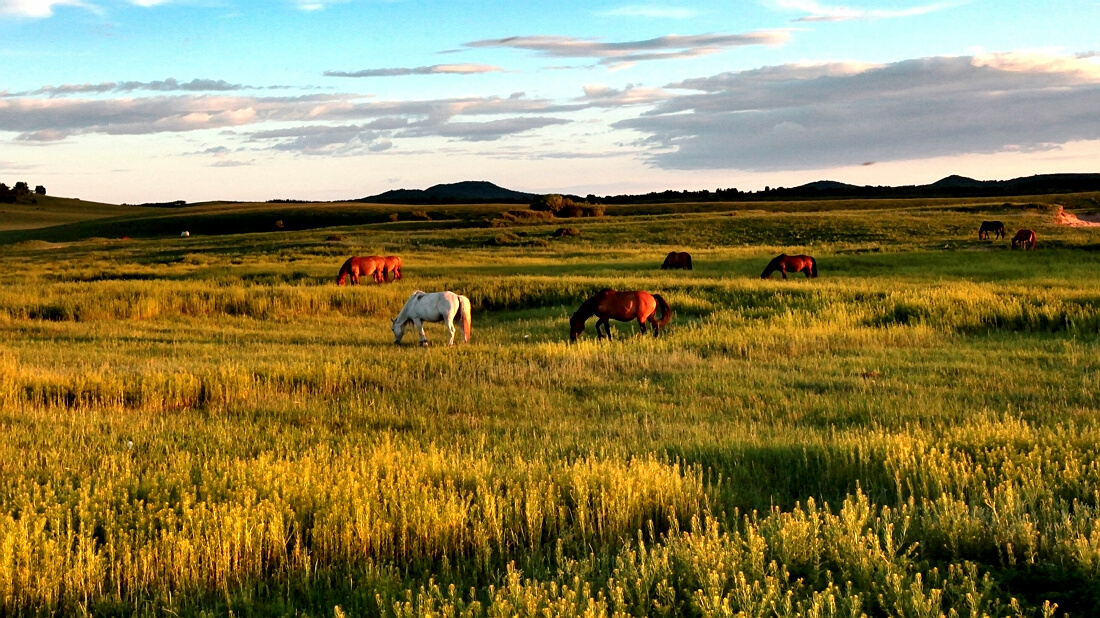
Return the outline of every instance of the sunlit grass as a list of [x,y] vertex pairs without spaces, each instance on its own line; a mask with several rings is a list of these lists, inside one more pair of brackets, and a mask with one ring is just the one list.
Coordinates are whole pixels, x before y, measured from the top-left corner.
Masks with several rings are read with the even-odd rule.
[[[440,615],[942,616],[1086,615],[1100,606],[1100,423],[1100,275],[1095,230],[1057,230],[1036,213],[1009,214],[1044,232],[1033,254],[969,238],[982,213],[899,211],[665,215],[579,223],[581,237],[542,247],[487,248],[470,239],[492,230],[395,231],[353,227],[339,243],[318,232],[0,248],[0,550],[0,614]],[[603,287],[657,290],[671,302],[677,317],[660,339],[631,337],[637,326],[615,323],[616,342],[567,344],[567,317],[586,296]],[[394,346],[388,323],[412,290],[448,288],[469,295],[475,308],[473,343],[446,349],[441,326],[426,326],[434,347]],[[342,256],[400,249],[407,280],[382,286],[338,287],[332,282]],[[759,273],[773,254],[794,249],[819,257],[819,279],[759,280]],[[694,272],[656,270],[669,247],[693,250]]]

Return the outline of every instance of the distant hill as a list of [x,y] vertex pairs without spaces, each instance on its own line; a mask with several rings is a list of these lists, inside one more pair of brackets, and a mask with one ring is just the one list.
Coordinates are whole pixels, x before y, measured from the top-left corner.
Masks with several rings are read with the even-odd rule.
[[843,199],[957,197],[984,197],[1036,195],[1100,191],[1100,174],[1082,173],[1078,174],[1048,174],[1005,180],[983,181],[956,175],[949,176],[929,185],[887,186],[860,186],[827,180],[817,181],[790,188],[767,188],[763,191],[741,191],[735,188],[697,191],[667,191],[636,195],[588,196],[588,200],[611,204],[735,201],[774,201],[808,199]]
[[402,189],[392,190],[376,195],[355,200],[356,202],[416,205],[474,203],[528,203],[535,195],[506,189],[487,181],[465,181],[456,183],[435,185],[426,189]]

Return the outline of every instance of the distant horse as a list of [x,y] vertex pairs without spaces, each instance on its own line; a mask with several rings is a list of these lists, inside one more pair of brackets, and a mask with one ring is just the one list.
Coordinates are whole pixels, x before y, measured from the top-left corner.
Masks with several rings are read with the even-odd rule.
[[1036,245],[1036,235],[1031,229],[1021,229],[1016,234],[1012,241],[1012,248],[1014,249],[1019,246],[1026,250],[1029,249],[1034,250]]
[[384,269],[383,278],[385,278],[387,274],[391,275],[391,281],[402,279],[401,269],[402,265],[402,261],[400,257],[391,255],[383,257],[384,263]]
[[400,344],[409,323],[413,323],[419,332],[421,346],[429,346],[423,326],[423,322],[444,322],[450,334],[448,345],[453,347],[456,330],[454,322],[457,315],[463,329],[464,342],[469,343],[471,332],[471,312],[470,301],[466,296],[458,295],[450,291],[427,293],[418,290],[412,293],[408,300],[392,323],[392,329],[395,337],[394,344]]
[[673,251],[668,254],[661,267],[662,270],[673,269],[678,269],[693,270],[693,265],[691,255],[686,252],[677,252]]
[[781,272],[785,280],[788,272],[804,272],[807,278],[812,277],[817,277],[818,273],[817,268],[817,264],[815,258],[805,255],[789,256],[785,254],[781,254],[772,260],[761,274],[761,278],[765,279],[769,278],[771,274],[777,270]]
[[344,263],[339,272],[336,281],[338,285],[344,285],[349,276],[353,285],[360,285],[360,276],[373,276],[376,283],[382,283],[383,279],[384,265],[384,260],[376,256],[371,256],[363,257],[353,256]]
[[1000,221],[983,221],[979,227],[978,236],[980,240],[985,240],[989,238],[989,233],[993,232],[997,238],[1003,238],[1006,236],[1005,225]]
[[[599,328],[603,325],[608,340],[612,339],[609,319],[626,322],[637,319],[642,334],[646,333],[646,322],[653,326],[654,337],[658,336],[661,329],[665,328],[671,321],[673,314],[670,306],[661,296],[643,291],[617,291],[610,289],[603,289],[584,302],[570,319],[570,341],[576,341],[585,328],[585,322],[593,315],[597,315],[596,331],[599,339],[603,339],[604,335]],[[660,320],[655,317],[658,304],[661,310]]]

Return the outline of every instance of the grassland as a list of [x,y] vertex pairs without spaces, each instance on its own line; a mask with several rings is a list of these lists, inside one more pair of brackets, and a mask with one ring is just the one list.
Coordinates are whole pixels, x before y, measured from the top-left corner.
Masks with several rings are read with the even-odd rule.
[[[430,220],[391,220],[385,206],[209,208],[116,217],[0,237],[0,374],[0,615],[622,616],[1088,616],[1100,610],[1100,230],[1054,226],[1050,204],[1093,209],[1100,194],[1016,199],[611,207],[606,217],[500,228],[490,224],[505,206],[426,209]],[[664,337],[567,343],[567,317],[585,296],[602,287],[660,291],[677,313]],[[466,293],[474,304],[474,342],[457,348],[393,346],[388,322],[413,289]],[[404,282],[340,289],[331,281],[346,255],[385,252],[404,256]],[[993,217],[1038,231],[1040,251],[1021,252],[975,238],[978,222]],[[761,281],[758,272],[779,251],[818,256],[821,278]],[[294,229],[294,213],[316,217],[374,217],[343,228]],[[255,224],[255,232],[176,238],[173,216],[229,232]],[[693,251],[696,271],[661,271],[656,268],[670,249]],[[577,237],[551,238],[561,224],[581,230]]]

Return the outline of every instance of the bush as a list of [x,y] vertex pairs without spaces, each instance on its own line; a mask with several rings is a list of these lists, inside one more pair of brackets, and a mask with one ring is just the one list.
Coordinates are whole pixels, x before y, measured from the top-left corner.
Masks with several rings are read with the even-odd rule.
[[578,202],[568,197],[556,194],[540,196],[530,205],[530,210],[538,212],[551,212],[554,217],[565,218],[588,217],[597,217],[605,215],[605,207],[601,204],[591,203],[586,201]]
[[506,232],[497,235],[490,239],[485,243],[489,246],[515,246],[521,244],[521,238],[515,234]]
[[564,228],[559,228],[552,233],[552,237],[566,237],[579,236],[581,232],[577,229],[572,227],[562,227]]
[[491,222],[491,227],[507,227],[513,225],[536,224],[543,223],[551,221],[554,217],[552,213],[544,211],[526,210],[512,210],[501,213],[500,218],[493,219]]
[[412,211],[411,215],[413,219],[418,220],[431,220],[430,215],[426,211],[421,210],[417,211]]

